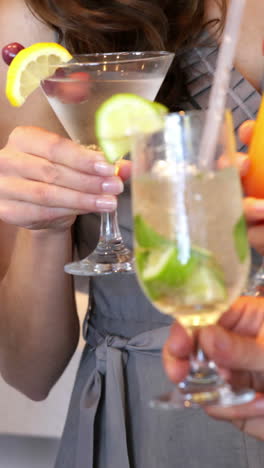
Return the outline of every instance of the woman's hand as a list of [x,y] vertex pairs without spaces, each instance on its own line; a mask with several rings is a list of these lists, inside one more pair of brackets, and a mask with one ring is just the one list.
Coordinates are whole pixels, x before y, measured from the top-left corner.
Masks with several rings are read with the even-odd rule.
[[[263,256],[264,254],[264,200],[251,197],[246,197],[244,200],[244,211],[248,226],[248,235],[250,244]],[[254,121],[245,121],[241,126],[239,130],[239,136],[242,142],[247,145],[249,144],[253,133],[254,125]],[[245,175],[250,163],[247,159],[247,157],[241,155],[239,165],[241,170],[242,182],[243,184],[243,175]],[[264,156],[264,148],[263,150],[263,158]]]
[[[250,387],[256,389],[257,397],[253,402],[239,406],[227,408],[219,408],[209,405],[205,410],[209,415],[218,419],[230,421],[240,429],[253,436],[264,439],[264,298],[258,297],[241,297],[221,318],[218,325],[205,328],[200,331],[199,338],[200,343],[207,356],[217,364],[226,379],[236,388],[243,387]],[[189,357],[192,350],[192,340],[181,326],[175,322],[171,329],[170,335],[164,347],[163,354],[164,367],[170,379],[176,383],[185,377],[189,368]]]
[[107,163],[101,153],[93,151],[70,140],[39,128],[29,127],[17,127],[11,134],[7,144],[0,152],[0,219],[10,224],[34,230],[48,229],[63,230],[68,229],[74,221],[77,215],[93,212],[113,211],[116,207],[116,197],[123,189],[122,179],[129,177],[130,167],[128,162],[122,162],[119,169],[119,176],[115,176],[115,167]]

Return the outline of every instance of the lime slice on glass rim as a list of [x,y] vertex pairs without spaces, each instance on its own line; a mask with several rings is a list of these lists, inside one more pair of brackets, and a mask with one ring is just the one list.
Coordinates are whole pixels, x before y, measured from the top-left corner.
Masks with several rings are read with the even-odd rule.
[[158,131],[163,127],[163,115],[167,112],[167,108],[161,104],[152,102],[135,94],[125,93],[120,93],[112,96],[104,102],[97,110],[95,114],[95,131],[98,142],[108,162],[114,163],[126,155],[130,150],[131,145],[130,141],[130,137],[137,132],[146,133]]

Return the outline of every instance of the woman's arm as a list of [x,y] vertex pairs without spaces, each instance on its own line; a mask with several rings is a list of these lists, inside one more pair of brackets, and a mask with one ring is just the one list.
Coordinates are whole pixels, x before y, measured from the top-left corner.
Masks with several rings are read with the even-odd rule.
[[[79,326],[75,305],[72,277],[64,274],[63,265],[71,260],[73,243],[71,228],[76,216],[93,211],[110,211],[116,207],[115,195],[122,190],[122,181],[114,175],[114,168],[105,163],[101,155],[87,150],[67,139],[52,110],[39,89],[33,93],[22,108],[11,108],[5,96],[5,78],[8,67],[0,60],[0,255],[0,371],[7,382],[32,398],[38,400],[46,397],[50,389],[62,373],[78,344]],[[0,0],[0,48],[15,40],[26,46],[36,42],[55,40],[55,32],[32,16],[22,0]],[[31,125],[36,125],[55,133],[51,133]],[[105,191],[102,185],[106,179],[108,183]]]
[[[9,266],[0,286],[0,367],[2,375],[7,382],[34,400],[44,399],[53,385],[62,373],[73,353],[78,342],[79,332],[79,324],[75,306],[73,290],[72,277],[63,273],[63,265],[72,259],[72,242],[70,229],[57,232],[33,231],[22,229],[18,229],[11,254]],[[9,237],[11,228],[2,224],[2,238],[4,242],[4,231]]]
[[[114,175],[115,167],[105,162],[101,154],[86,148],[68,139],[41,129],[32,127],[19,127],[11,133],[7,144],[0,152],[0,219],[11,225],[21,227],[13,237],[13,244],[8,242],[9,226],[5,237],[2,232],[2,243],[0,249],[4,252],[9,252],[5,259],[5,271],[0,286],[0,370],[7,382],[36,399],[45,397],[51,387],[63,371],[77,344],[79,327],[75,307],[71,276],[64,274],[63,266],[72,259],[72,248],[71,227],[77,215],[92,212],[110,211],[116,208],[116,196],[124,189],[121,179]],[[121,170],[121,176],[128,172],[124,166]]]

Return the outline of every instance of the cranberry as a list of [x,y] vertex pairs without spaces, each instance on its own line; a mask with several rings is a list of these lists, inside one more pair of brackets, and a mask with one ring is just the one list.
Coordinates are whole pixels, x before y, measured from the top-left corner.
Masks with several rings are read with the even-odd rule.
[[64,69],[61,67],[57,69],[56,69],[53,75],[42,81],[42,87],[44,91],[47,96],[52,97],[57,95],[57,90],[60,86],[60,82],[56,81],[56,79],[61,78],[65,78],[66,74]]
[[15,56],[22,50],[25,48],[20,44],[16,42],[6,45],[2,50],[2,57],[4,61],[7,65],[10,65]]
[[58,87],[56,91],[56,95],[62,102],[67,103],[80,103],[88,99],[90,93],[91,87],[91,79],[89,74],[85,72],[74,72],[67,76],[71,81],[63,80],[58,83]]

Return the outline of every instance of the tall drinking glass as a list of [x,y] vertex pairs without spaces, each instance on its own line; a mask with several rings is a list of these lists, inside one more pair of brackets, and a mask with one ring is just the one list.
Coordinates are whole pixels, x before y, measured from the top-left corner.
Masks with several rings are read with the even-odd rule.
[[235,167],[221,169],[219,159],[223,154],[227,155],[229,150],[229,140],[224,123],[219,136],[219,142],[213,166],[201,169],[198,160],[199,144],[204,123],[204,114],[201,110],[191,112],[168,115],[161,131],[152,134],[136,136],[133,147],[133,175],[132,179],[136,269],[139,282],[146,296],[161,313],[168,314],[179,321],[193,336],[196,347],[190,363],[190,373],[173,392],[153,401],[151,405],[166,408],[199,406],[208,404],[233,405],[250,401],[255,394],[250,390],[242,390],[236,394],[218,373],[216,365],[208,360],[198,345],[199,328],[215,323],[220,316],[241,293],[246,282],[250,263],[250,257],[245,224],[242,207],[242,195],[239,176]]
[[[75,56],[70,62],[62,65],[54,64],[54,72],[50,78],[45,79],[42,83],[42,88],[52,108],[68,134],[72,139],[92,148],[98,149],[95,133],[94,116],[97,109],[107,98],[117,93],[135,93],[150,100],[154,99],[163,81],[174,56],[172,53],[159,51],[153,52],[124,52],[91,54]],[[124,245],[118,224],[116,213],[102,213],[99,242],[95,250],[86,258],[69,264],[65,266],[65,271],[72,274],[86,276],[103,275],[118,272],[133,272],[133,256],[130,250]]]

